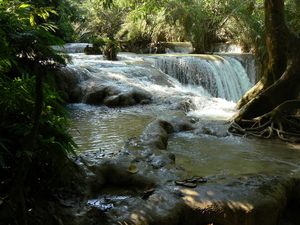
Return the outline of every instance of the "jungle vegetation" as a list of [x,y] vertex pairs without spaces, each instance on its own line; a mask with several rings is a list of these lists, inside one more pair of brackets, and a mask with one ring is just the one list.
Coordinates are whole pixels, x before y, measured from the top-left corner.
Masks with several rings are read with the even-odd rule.
[[193,44],[195,54],[209,52],[213,43],[233,43],[241,45],[246,53],[250,51],[260,59],[263,74],[259,83],[241,99],[237,106],[239,110],[232,120],[230,131],[236,134],[247,134],[265,137],[270,137],[274,134],[285,140],[297,141],[300,129],[297,111],[299,107],[298,98],[300,87],[299,73],[300,59],[299,55],[300,5],[299,0],[134,0],[0,0],[0,181],[0,224],[40,224],[30,213],[30,209],[35,203],[35,199],[50,192],[55,187],[66,184],[68,175],[73,168],[69,155],[75,154],[76,144],[66,130],[70,126],[60,93],[53,91],[55,85],[53,74],[57,66],[65,66],[69,57],[48,47],[54,45],[62,45],[66,42],[88,42],[107,45],[102,48],[110,53],[110,49],[136,51],[150,45],[158,46],[166,42],[178,42],[187,41]]
[[66,181],[73,167],[68,155],[75,154],[76,145],[66,130],[70,124],[66,117],[66,112],[62,106],[62,102],[59,93],[53,91],[53,67],[59,65],[64,66],[68,57],[53,50],[49,45],[62,45],[64,41],[52,34],[57,27],[47,19],[53,14],[58,14],[52,7],[44,6],[37,6],[16,1],[0,1],[0,8],[0,116],[0,219],[0,224],[28,224],[29,210],[35,203],[34,199],[44,195],[50,190]]

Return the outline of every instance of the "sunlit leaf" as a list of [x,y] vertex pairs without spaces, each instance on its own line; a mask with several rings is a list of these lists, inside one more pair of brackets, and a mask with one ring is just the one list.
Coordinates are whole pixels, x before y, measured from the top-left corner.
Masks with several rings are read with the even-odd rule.
[[21,7],[19,8],[24,8],[31,7],[31,5],[29,4],[23,4],[19,6]]
[[31,26],[32,26],[36,25],[35,21],[34,16],[35,15],[31,14],[29,19],[30,21]]

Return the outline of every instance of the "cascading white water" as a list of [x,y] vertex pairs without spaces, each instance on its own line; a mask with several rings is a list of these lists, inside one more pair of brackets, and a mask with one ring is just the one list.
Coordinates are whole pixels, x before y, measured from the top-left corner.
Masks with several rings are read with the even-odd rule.
[[[235,103],[252,84],[240,64],[231,58],[212,55],[203,56],[195,55],[155,55],[149,56],[124,53],[118,53],[118,61],[107,61],[101,56],[96,56],[80,54],[72,54],[74,64],[69,69],[83,78],[83,83],[87,82],[86,77],[91,77],[92,81],[89,85],[99,84],[117,87],[125,91],[134,88],[144,89],[153,95],[150,105],[137,105],[129,107],[113,109],[104,106],[83,104],[71,104],[67,107],[76,128],[80,130],[80,135],[75,129],[70,131],[79,147],[86,153],[90,153],[102,151],[105,156],[121,149],[128,140],[139,137],[147,125],[158,118],[176,122],[176,119],[187,116],[199,119],[199,128],[194,131],[169,135],[168,150],[176,155],[176,163],[186,169],[189,173],[203,175],[222,174],[258,173],[262,172],[267,173],[298,174],[300,170],[298,151],[295,146],[288,146],[284,143],[260,141],[253,139],[247,139],[230,136],[225,137],[210,135],[219,132],[219,127],[211,124],[211,120],[221,124],[223,119],[228,119],[233,115]],[[213,93],[233,99],[229,101],[221,97],[215,98],[201,86],[204,81],[212,87]],[[187,111],[179,106],[181,102],[192,103],[194,107]],[[178,80],[182,79],[182,84],[177,80],[163,73],[159,68],[163,68],[165,72],[171,75],[172,71],[178,74]],[[224,91],[217,90],[220,86]],[[213,77],[213,81],[208,80]]]
[[63,46],[50,46],[54,49],[58,51],[62,51],[68,53],[82,53],[84,52],[84,48],[87,46],[92,47],[92,44],[90,43],[67,43]]
[[[72,70],[78,73],[83,70],[87,72],[86,76],[93,77],[93,85],[102,85],[115,86],[122,90],[129,91],[137,88],[142,89],[152,94],[153,98],[153,102],[167,102],[172,104],[171,108],[178,107],[177,102],[188,101],[193,105],[192,111],[187,112],[191,115],[203,118],[211,118],[225,119],[231,117],[234,112],[234,105],[244,93],[250,89],[252,85],[246,73],[244,68],[238,60],[227,56],[209,55],[170,54],[162,55],[139,55],[131,53],[119,53],[118,57],[118,61],[107,61],[100,55],[71,54],[73,61]],[[83,103],[87,99],[83,96]],[[91,84],[89,86],[91,91]]]
[[[243,180],[256,174],[262,174],[281,176],[294,176],[298,179],[300,170],[299,147],[282,142],[262,140],[230,136],[221,136],[223,127],[226,131],[227,125],[217,119],[228,119],[232,114],[235,103],[252,84],[247,76],[244,68],[235,60],[229,57],[211,56],[188,56],[181,55],[145,56],[123,53],[118,55],[119,61],[107,61],[101,56],[88,56],[81,54],[72,54],[74,64],[67,71],[77,73],[83,84],[91,78],[90,86],[100,84],[119,88],[124,91],[137,87],[151,93],[153,98],[149,105],[137,105],[121,108],[111,108],[101,105],[91,105],[82,103],[70,104],[66,107],[76,128],[70,131],[83,153],[92,161],[92,157],[96,162],[106,157],[114,157],[114,153],[120,150],[126,150],[126,145],[132,140],[138,140],[148,124],[157,119],[167,120],[172,122],[194,119],[196,129],[169,135],[167,151],[176,155],[176,165],[183,167],[190,176],[196,175],[213,177],[220,174],[223,180],[228,175],[235,175]],[[183,101],[196,103],[197,108],[189,112],[173,106]],[[222,189],[220,193],[229,196],[226,192],[234,186],[240,186],[244,191],[244,186],[237,180]],[[148,167],[145,174],[153,173],[169,173],[168,167],[152,170]],[[239,207],[246,204],[243,198],[241,202],[229,202]],[[159,68],[163,69],[168,75],[179,74],[175,76],[181,83],[162,72]],[[141,156],[148,152],[148,147],[140,151]],[[93,199],[95,206],[103,200]],[[215,198],[214,191],[209,190],[208,194]],[[135,151],[139,152],[140,148],[131,146]],[[192,195],[197,192],[186,189]],[[210,180],[211,185],[219,181]],[[160,177],[164,183],[171,180],[164,181],[164,177]],[[136,162],[142,161],[138,156]],[[266,192],[264,185],[261,191]],[[259,175],[254,178],[261,179]],[[80,129],[80,135],[76,130]],[[252,180],[245,184],[251,184]],[[259,190],[258,195],[262,195]]]
[[231,53],[241,53],[243,52],[240,46],[239,46],[235,44],[230,44],[218,43],[220,44],[215,44],[210,47],[210,51],[212,52],[216,52]]
[[200,86],[206,90],[211,96],[225,99],[229,101],[237,102],[243,95],[247,91],[253,86],[244,68],[239,61],[228,56],[208,55],[192,55],[194,56],[186,55],[172,55],[164,56],[160,55],[159,57],[155,56],[147,57],[143,58],[152,63],[166,73],[175,78],[185,85]]

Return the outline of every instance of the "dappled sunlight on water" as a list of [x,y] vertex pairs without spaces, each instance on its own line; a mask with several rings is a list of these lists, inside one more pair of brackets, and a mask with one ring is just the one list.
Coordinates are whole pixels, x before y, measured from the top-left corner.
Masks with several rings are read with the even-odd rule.
[[[135,112],[130,113],[123,109],[114,109],[103,106],[99,106],[82,104],[71,104],[66,107],[71,115],[71,119],[75,127],[69,131],[74,137],[75,141],[83,152],[87,153],[92,152],[97,152],[106,150],[111,151],[119,151],[125,142],[131,139],[136,138],[141,135],[146,125],[154,119],[147,115],[137,120]],[[75,130],[77,129],[81,132],[79,133]]]
[[[190,55],[150,56],[140,57],[134,54],[119,54],[119,61],[105,61],[102,56],[87,56],[83,54],[72,54],[74,67],[80,68],[94,78],[89,84],[93,86],[93,82],[118,88],[124,92],[136,87],[149,93],[153,96],[149,105],[138,105],[122,108],[109,108],[103,105],[71,104],[66,106],[74,126],[70,131],[83,153],[90,153],[102,151],[119,151],[126,142],[141,136],[147,125],[157,119],[163,119],[169,121],[180,120],[180,118],[193,117],[195,121],[200,120],[206,125],[205,129],[211,130],[211,133],[218,133],[219,128],[204,121],[217,120],[223,123],[235,113],[235,101],[212,97],[213,90],[208,90],[208,86],[199,86],[205,77],[207,85],[211,76],[203,74],[201,65],[210,64],[210,74],[231,77],[231,67],[235,67],[234,78],[240,86],[240,90],[234,92],[234,99],[238,99],[249,89],[251,84],[242,66],[236,61],[228,57],[214,56],[208,56],[203,58]],[[276,140],[267,140],[229,136],[223,136],[219,137],[199,131],[197,132],[180,132],[169,136],[168,150],[176,155],[176,163],[184,168],[192,175],[230,174],[261,173],[287,175],[292,175],[300,172],[300,147]],[[177,69],[178,74],[172,78],[158,68],[165,68],[169,72]],[[183,77],[189,74],[185,79],[185,83],[180,83],[175,77]],[[221,82],[229,90],[233,88],[227,85],[227,78]],[[158,57],[162,57],[161,62],[154,64]],[[220,93],[225,91],[221,89],[217,84]],[[182,108],[189,104],[191,108]],[[221,69],[226,64],[226,70]],[[179,63],[183,68],[178,69]],[[81,133],[75,132],[77,128]],[[239,75],[241,70],[243,76]],[[235,89],[237,85],[233,85]]]
[[237,137],[232,136],[224,137],[217,137],[210,135],[197,135],[189,133],[179,133],[171,136],[169,142],[168,149],[176,155],[176,163],[180,165],[188,171],[192,175],[199,175],[204,176],[214,174],[238,174],[257,173],[289,175],[296,174],[300,169],[300,151],[292,145],[283,142],[279,140],[265,140],[253,138]]
[[[206,134],[187,132],[181,132],[169,135],[168,150],[176,155],[176,164],[182,167],[191,175],[198,175],[205,176],[215,174],[238,174],[259,173],[285,175],[290,175],[297,174],[300,170],[300,148],[299,146],[277,140],[266,140],[262,139],[230,136],[224,137],[218,137]],[[76,142],[84,153],[90,153],[102,151],[119,151],[125,143],[132,139],[139,138],[142,134],[148,124],[158,118],[167,119],[177,118],[172,110],[164,108],[159,109],[159,106],[136,106],[125,108],[110,108],[103,106],[80,104],[71,104],[66,107],[71,115],[75,128],[70,131]],[[81,130],[79,134],[75,131],[77,129]]]

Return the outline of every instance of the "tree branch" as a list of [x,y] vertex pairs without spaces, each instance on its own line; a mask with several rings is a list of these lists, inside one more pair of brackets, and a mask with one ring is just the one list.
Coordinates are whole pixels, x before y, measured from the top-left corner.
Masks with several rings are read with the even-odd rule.
[[254,2],[252,3],[259,9],[263,9],[264,7],[264,6],[257,3],[256,2],[255,0],[246,0],[246,1],[242,3],[229,14],[223,21],[219,28],[222,28],[226,23],[231,16],[239,9],[243,6],[250,2]]

